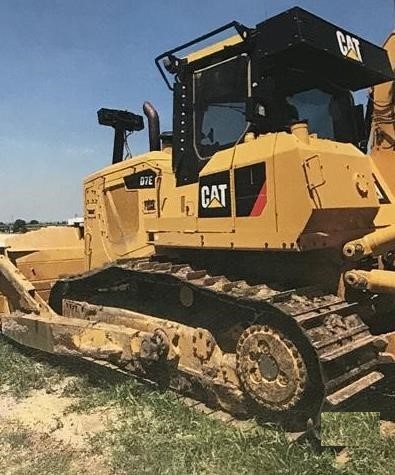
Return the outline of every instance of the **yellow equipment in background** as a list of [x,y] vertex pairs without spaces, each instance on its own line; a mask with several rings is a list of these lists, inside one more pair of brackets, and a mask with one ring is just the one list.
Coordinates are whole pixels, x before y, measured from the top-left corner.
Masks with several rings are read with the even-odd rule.
[[60,276],[74,275],[84,271],[84,239],[82,226],[49,226],[25,233],[4,235],[0,247],[0,253],[8,258],[34,286],[41,296],[47,301],[52,286]]

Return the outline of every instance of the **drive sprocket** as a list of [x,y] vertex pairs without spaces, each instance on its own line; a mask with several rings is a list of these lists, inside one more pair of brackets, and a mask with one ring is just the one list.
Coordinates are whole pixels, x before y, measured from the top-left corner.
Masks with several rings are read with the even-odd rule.
[[259,405],[276,412],[286,411],[296,406],[302,395],[307,382],[307,372],[305,363],[297,347],[278,330],[267,325],[252,325],[243,332],[238,341],[236,351],[236,362],[237,372],[244,389],[252,399],[256,401]]

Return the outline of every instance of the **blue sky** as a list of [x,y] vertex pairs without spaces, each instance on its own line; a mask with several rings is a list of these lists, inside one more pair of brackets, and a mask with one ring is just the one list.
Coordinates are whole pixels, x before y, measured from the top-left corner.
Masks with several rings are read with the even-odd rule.
[[[282,0],[54,0],[0,0],[0,179],[2,194],[0,221],[11,221],[17,218],[62,220],[82,213],[82,181],[85,176],[111,162],[113,130],[97,125],[96,112],[100,107],[121,108],[141,113],[142,103],[148,98],[160,112],[162,130],[171,130],[172,98],[157,72],[153,58],[164,51],[235,19],[251,26],[296,4],[375,43],[381,44],[394,26],[393,0],[302,0],[298,2]],[[145,151],[148,142],[146,132],[139,132],[131,139],[132,151],[136,153]]]

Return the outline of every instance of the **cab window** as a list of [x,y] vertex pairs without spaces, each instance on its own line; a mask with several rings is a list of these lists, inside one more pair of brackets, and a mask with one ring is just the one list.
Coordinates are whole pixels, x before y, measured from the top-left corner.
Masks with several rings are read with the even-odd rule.
[[193,77],[194,91],[194,143],[198,156],[202,159],[210,158],[217,151],[231,147],[240,139],[245,132],[247,127],[246,114],[246,101],[248,94],[248,57],[242,55],[221,63],[195,72]]

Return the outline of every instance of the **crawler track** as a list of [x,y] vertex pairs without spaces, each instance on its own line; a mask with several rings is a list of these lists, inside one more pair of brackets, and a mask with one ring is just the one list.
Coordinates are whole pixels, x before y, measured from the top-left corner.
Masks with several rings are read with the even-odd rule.
[[[130,309],[193,327],[207,329],[223,351],[234,359],[239,380],[237,388],[218,383],[218,378],[202,364],[202,372],[193,374],[181,373],[173,368],[165,382],[180,392],[202,401],[214,408],[219,406],[234,416],[259,415],[265,419],[297,426],[304,425],[309,418],[316,418],[323,406],[339,407],[360,391],[379,381],[384,376],[377,370],[378,354],[384,343],[380,337],[372,336],[361,318],[365,309],[356,302],[347,302],[332,294],[327,294],[315,287],[279,290],[266,284],[250,285],[243,281],[231,281],[223,276],[212,276],[205,270],[155,259],[140,259],[106,267],[74,278],[60,280],[54,287],[50,299],[50,305],[61,314],[63,298],[75,302],[87,302],[91,305]],[[279,374],[275,361],[280,352],[287,361]],[[262,340],[268,343],[268,349],[260,349]],[[196,348],[182,348],[181,351],[196,351]],[[155,373],[164,376],[163,367]],[[268,391],[273,393],[267,398]]]

